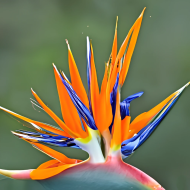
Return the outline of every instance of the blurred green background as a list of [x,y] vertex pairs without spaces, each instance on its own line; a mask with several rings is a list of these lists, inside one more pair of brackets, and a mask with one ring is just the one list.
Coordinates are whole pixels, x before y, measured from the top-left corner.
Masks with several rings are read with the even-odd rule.
[[[99,81],[103,78],[104,64],[109,58],[113,39],[116,16],[119,15],[118,30],[118,45],[120,46],[131,27],[145,6],[147,7],[127,78],[122,90],[122,99],[136,92],[143,91],[145,95],[131,103],[131,114],[133,119],[139,114],[152,108],[173,92],[178,89],[190,80],[190,23],[190,1],[186,0],[112,0],[53,0],[30,0],[0,0],[0,105],[27,117],[53,124],[55,123],[45,114],[34,110],[30,102],[31,95],[30,88],[32,87],[50,108],[61,117],[58,96],[53,71],[52,62],[69,76],[69,70],[67,60],[67,47],[64,40],[68,39],[83,81],[86,88],[86,38],[87,34],[92,40]],[[129,158],[125,161],[139,168],[154,178],[167,190],[190,190],[190,119],[189,115],[190,111],[190,89],[186,89],[171,111],[148,140]],[[35,168],[50,158],[40,152],[27,143],[13,136],[10,131],[13,130],[26,128],[6,114],[0,111],[0,168],[7,169],[24,169]],[[0,190],[34,190],[44,190],[37,181],[18,181],[1,177]],[[79,150],[74,151],[66,148],[58,149],[70,157],[85,159],[87,154]]]

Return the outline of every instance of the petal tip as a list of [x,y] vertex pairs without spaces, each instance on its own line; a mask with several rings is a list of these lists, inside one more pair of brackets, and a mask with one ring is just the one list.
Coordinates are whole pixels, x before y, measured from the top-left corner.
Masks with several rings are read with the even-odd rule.
[[68,41],[69,40],[65,39],[68,49],[69,50],[70,50],[70,46]]
[[36,94],[32,88],[31,89],[32,94]]
[[57,72],[58,75],[60,75],[60,74],[57,68],[54,63],[52,63],[54,71]]
[[146,8],[145,6],[139,17],[142,17],[144,14],[144,12]]
[[117,30],[118,20],[118,16],[116,16],[116,23],[115,30]]

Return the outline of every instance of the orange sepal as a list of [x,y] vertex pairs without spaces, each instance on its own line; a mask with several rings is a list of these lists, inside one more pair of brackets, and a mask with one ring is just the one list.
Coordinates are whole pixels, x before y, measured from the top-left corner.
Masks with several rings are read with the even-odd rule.
[[122,131],[121,136],[121,142],[123,142],[123,141],[128,139],[129,132],[129,128],[131,119],[131,116],[124,116],[126,117],[122,120],[121,121],[121,133]]
[[43,169],[55,167],[61,165],[59,164],[64,164],[62,163],[57,160],[53,159],[54,160],[50,160],[46,162],[45,162],[39,166],[38,167],[37,169]]
[[[110,90],[112,90],[115,83],[118,72],[120,72],[120,71],[121,63],[121,59],[123,56],[126,50],[130,37],[134,35],[132,43],[130,43],[131,47],[131,48],[127,50],[128,57],[126,57],[125,63],[123,69],[121,69],[122,70],[123,70],[119,80],[119,84],[124,84],[122,83],[121,83],[124,79],[127,73],[127,68],[128,70],[129,64],[130,62],[129,57],[131,58],[134,48],[136,42],[135,39],[137,39],[138,33],[137,31],[139,31],[138,28],[140,29],[140,25],[142,20],[143,13],[144,15],[145,8],[144,8],[141,14],[137,19],[133,25],[128,33],[127,37],[125,39],[120,48],[113,68],[109,80],[110,78]],[[136,29],[134,34],[131,33],[134,32],[135,27]],[[129,52],[128,54],[128,50],[130,50]]]
[[65,124],[52,110],[46,106],[43,102],[33,90],[31,88],[32,94],[33,94],[35,98],[42,107],[46,113],[48,113],[52,118],[68,135],[74,138],[76,138],[79,136],[75,133],[65,125]]
[[99,98],[99,89],[97,77],[95,64],[94,61],[94,56],[91,42],[90,44],[91,54],[91,68],[90,75],[91,73],[90,89],[91,100],[92,110],[95,122],[97,121],[98,113],[99,115],[99,106],[98,102]]
[[[130,37],[131,36],[131,37],[130,42],[128,47],[127,52],[125,56],[122,68],[120,73],[119,84],[122,85],[123,85],[124,82],[127,74],[131,59],[136,43],[140,29],[145,8],[144,8],[141,14],[135,23],[132,28],[132,30],[130,30],[129,33],[126,38],[125,43],[127,43],[128,45],[128,41]],[[121,50],[121,55],[124,54],[124,49],[122,52]],[[133,31],[132,36],[131,33],[133,29]]]
[[58,91],[61,108],[62,115],[66,125],[75,133],[81,138],[86,138],[88,134],[82,129],[80,117],[79,118],[78,112],[71,99],[60,77],[60,75],[57,69],[53,63],[55,77],[56,81],[57,89]]
[[166,104],[179,92],[175,92],[172,94],[156,106],[147,112],[145,112],[141,114],[134,119],[130,125],[129,130],[130,130],[128,138],[130,138],[136,133],[137,133],[150,122],[153,118],[153,117],[157,115],[157,113],[159,113]]
[[81,164],[89,160],[84,161],[75,159],[72,159],[76,161],[75,162],[74,164],[68,164],[62,163],[56,160],[51,160],[44,163],[40,165],[37,169],[33,170],[30,174],[31,179],[34,180],[41,180],[49,178],[54,176],[60,173],[69,168],[77,165],[81,163]]
[[72,86],[75,91],[81,100],[87,108],[89,108],[89,104],[87,94],[83,85],[78,69],[76,65],[76,63],[73,56],[69,45],[67,39],[66,42],[68,46],[68,57],[69,67],[71,79]]
[[74,164],[76,163],[76,159],[73,159],[69,158],[63,154],[49,147],[39,143],[35,143],[27,141],[31,144],[34,145],[34,149],[35,148],[46,154],[51,157],[59,161],[60,162],[68,164]]
[[115,62],[117,54],[117,27],[118,17],[117,15],[116,22],[115,31],[113,43],[112,47],[111,58],[111,69],[110,70],[112,71],[113,66]]
[[33,170],[30,174],[31,179],[34,180],[41,180],[49,178],[54,176],[71,167],[75,166],[77,164],[63,164],[63,165],[51,168],[41,169],[37,169]]
[[[47,124],[36,121],[30,119],[20,115],[11,111],[0,106],[0,110],[1,109],[6,112],[20,119],[29,123],[35,124],[36,125],[46,130],[59,135],[70,137],[70,135],[69,135],[63,131],[57,128],[51,126]],[[34,129],[42,133],[46,133],[46,132],[39,130],[36,128]]]
[[[54,160],[50,160],[48,161],[43,163],[39,166],[38,167],[37,169],[42,169],[51,168],[63,165],[64,163],[57,161],[59,160],[52,159]],[[83,161],[81,160],[79,160],[75,159],[75,163],[79,163]]]
[[102,133],[109,128],[110,125],[112,121],[112,108],[110,102],[110,96],[107,96],[106,89],[107,91],[107,79],[108,69],[108,65],[106,65],[104,77],[102,82],[101,91],[101,92],[98,99],[98,114],[96,116],[96,120],[95,120],[98,130]]

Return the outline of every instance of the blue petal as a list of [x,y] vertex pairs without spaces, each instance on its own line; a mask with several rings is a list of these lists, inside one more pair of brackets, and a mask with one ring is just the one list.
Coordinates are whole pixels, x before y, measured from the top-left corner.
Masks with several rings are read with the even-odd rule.
[[16,132],[12,132],[15,136],[28,140],[32,142],[34,141],[35,142],[51,145],[63,147],[65,147],[80,148],[74,143],[74,139],[59,135],[55,136],[48,135],[37,132],[33,132],[21,130],[17,130]]
[[91,100],[91,96],[90,91],[91,93],[90,89],[91,85],[91,55],[90,44],[89,37],[87,37],[87,76],[88,90],[89,107],[91,114],[93,113],[92,111]]
[[130,114],[130,109],[129,111],[130,106],[130,102],[135,99],[141,96],[144,92],[140,92],[136,93],[130,96],[128,96],[125,100],[120,103],[120,108],[121,118],[122,120],[126,117],[124,116],[129,116]]
[[75,106],[80,116],[81,117],[82,117],[89,127],[93,129],[93,130],[97,130],[97,128],[95,124],[95,122],[92,115],[91,114],[87,107],[85,106],[77,95],[76,93],[70,84],[60,75],[61,78],[63,83],[65,86],[69,95]]
[[163,119],[180,96],[181,92],[178,94],[167,103],[163,108],[156,116],[151,123],[150,123],[138,132],[138,134],[137,134],[131,138],[122,142],[121,147],[121,151],[125,158],[129,156],[131,154],[139,147],[144,143],[154,130]]
[[[122,120],[126,117],[124,116],[129,116],[129,112],[130,102],[135,99],[141,96],[144,92],[140,92],[136,93],[132,95],[131,95],[124,100],[124,101],[120,103],[120,110],[121,118]],[[110,102],[112,107],[112,111],[113,119],[111,124],[109,128],[111,132],[114,120],[116,105],[116,97],[118,85],[119,79],[119,75],[117,75],[116,81],[112,91],[110,94]]]
[[110,101],[112,108],[112,113],[113,117],[112,122],[109,128],[110,132],[112,131],[112,128],[114,120],[115,115],[116,103],[116,98],[117,92],[119,81],[119,74],[117,74],[116,82],[115,82],[112,92],[110,94]]

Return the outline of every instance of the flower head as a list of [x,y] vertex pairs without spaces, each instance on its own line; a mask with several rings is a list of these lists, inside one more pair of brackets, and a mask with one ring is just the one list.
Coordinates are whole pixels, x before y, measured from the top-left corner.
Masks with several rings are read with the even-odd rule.
[[[189,84],[188,83],[180,89],[175,92],[159,104],[150,110],[139,115],[131,123],[130,110],[130,105],[131,101],[141,96],[144,92],[139,92],[128,97],[122,101],[120,99],[120,91],[126,77],[139,32],[145,8],[130,30],[119,50],[117,50],[117,21],[111,54],[109,59],[105,66],[105,72],[100,89],[98,85],[92,44],[87,36],[87,69],[88,95],[86,92],[81,79],[69,45],[68,40],[66,40],[68,48],[68,58],[71,81],[69,81],[63,72],[59,72],[55,65],[53,64],[54,73],[58,92],[63,120],[58,117],[40,98],[31,88],[32,93],[36,100],[32,100],[32,104],[39,107],[47,113],[57,124],[59,128],[54,126],[27,118],[2,107],[0,109],[28,123],[34,131],[19,130],[11,133],[26,141],[39,150],[53,158],[53,159],[40,165],[37,169],[21,171],[16,171],[0,170],[0,173],[16,179],[24,179],[43,180],[62,175],[68,171],[72,172],[89,170],[94,171],[100,171],[125,176],[125,180],[129,179],[137,184],[143,189],[163,189],[158,183],[146,174],[132,166],[123,162],[121,157],[126,158],[142,145],[162,120],[168,112],[183,91]],[[85,161],[69,158],[63,154],[47,146],[51,145],[81,149],[89,153],[89,158]],[[101,148],[102,140],[104,144],[104,149]]]

